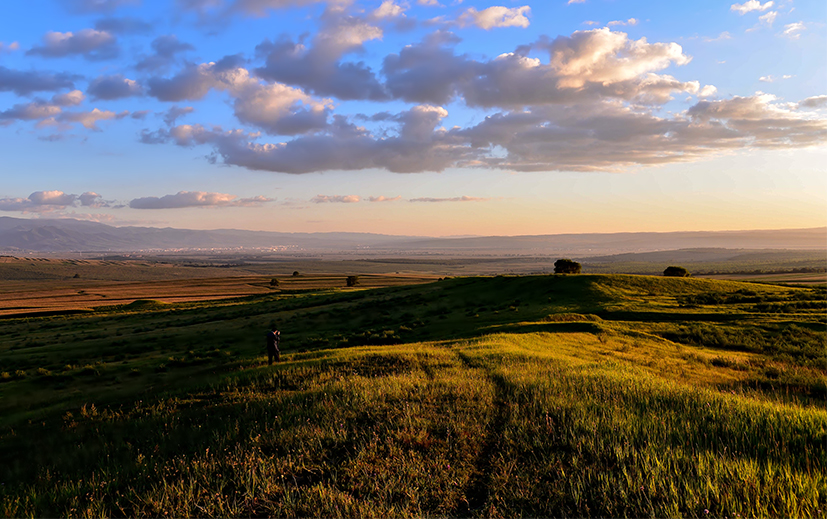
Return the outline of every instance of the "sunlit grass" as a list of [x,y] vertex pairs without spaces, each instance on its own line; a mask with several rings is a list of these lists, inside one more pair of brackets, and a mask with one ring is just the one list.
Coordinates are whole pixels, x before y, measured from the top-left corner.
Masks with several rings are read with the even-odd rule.
[[[827,410],[824,401],[824,372],[810,350],[825,335],[818,312],[762,314],[749,310],[758,301],[819,301],[815,292],[773,287],[745,292],[744,284],[671,280],[573,277],[565,278],[454,280],[425,287],[299,297],[204,307],[197,311],[101,315],[51,323],[46,331],[72,334],[65,353],[46,343],[13,350],[24,374],[10,372],[0,391],[21,401],[4,403],[6,425],[0,433],[0,514],[7,516],[401,516],[581,516],[818,517],[827,502]],[[267,367],[261,335],[245,336],[264,317],[305,326],[293,336],[312,338],[336,329],[339,337],[318,347],[285,348],[282,363]],[[373,336],[341,325],[346,313],[384,322]],[[682,307],[680,297],[716,298],[725,293],[724,302],[706,305],[703,313]],[[131,332],[142,340],[127,339],[119,348],[136,348],[119,360],[104,345]],[[705,318],[718,314],[722,320],[694,322],[681,316],[690,311]],[[615,304],[629,305],[620,320],[605,308]],[[357,344],[377,339],[394,338],[399,344]],[[41,352],[55,352],[55,358],[40,359]],[[21,321],[16,329],[37,325]]]

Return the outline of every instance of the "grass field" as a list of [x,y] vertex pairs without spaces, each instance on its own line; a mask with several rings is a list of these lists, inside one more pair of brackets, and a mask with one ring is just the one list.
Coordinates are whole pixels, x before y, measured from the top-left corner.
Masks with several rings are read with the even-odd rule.
[[[4,319],[0,334],[0,512],[4,516],[564,516],[819,517],[827,511],[826,297],[823,287],[797,288],[726,281],[611,275],[458,278],[410,286],[294,290],[216,301],[166,303],[149,299],[77,315]],[[270,368],[264,356],[264,331],[273,322],[282,330],[283,361]]]

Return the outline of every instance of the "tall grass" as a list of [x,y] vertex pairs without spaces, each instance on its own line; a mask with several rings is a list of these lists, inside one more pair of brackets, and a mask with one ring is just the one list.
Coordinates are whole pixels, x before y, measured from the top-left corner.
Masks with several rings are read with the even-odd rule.
[[9,516],[137,516],[421,516],[425,515],[518,516],[816,516],[827,498],[826,468],[827,412],[770,402],[669,381],[618,359],[598,361],[577,354],[600,348],[587,334],[530,334],[522,336],[498,335],[470,341],[356,348],[293,356],[276,368],[252,367],[202,391],[116,409],[83,408],[77,415],[65,416],[61,435],[41,437],[39,452],[28,466],[4,467],[0,499],[0,513]]

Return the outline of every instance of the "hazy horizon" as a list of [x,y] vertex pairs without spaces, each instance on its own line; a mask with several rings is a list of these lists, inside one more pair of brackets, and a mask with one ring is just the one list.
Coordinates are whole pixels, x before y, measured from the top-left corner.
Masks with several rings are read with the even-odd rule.
[[825,77],[827,37],[823,2],[817,0],[664,2],[589,0],[526,2],[411,0],[200,0],[174,3],[137,0],[34,0],[6,5],[0,25],[0,149],[3,156],[0,214],[17,217],[66,217],[124,226],[293,232],[360,232],[401,236],[462,237],[641,232],[694,232],[816,228],[827,223],[827,97]]
[[[609,235],[620,234],[661,234],[684,233],[738,233],[761,232],[778,232],[827,230],[825,225],[809,227],[785,228],[727,229],[715,230],[701,229],[674,231],[676,230],[656,231],[639,231],[635,230],[611,232],[578,233],[564,232],[537,234],[502,234],[498,235],[488,234],[462,235],[429,235],[393,234],[373,232],[343,231],[339,230],[319,231],[266,230],[256,229],[247,229],[231,227],[220,227],[205,229],[186,227],[178,227],[167,225],[144,225],[122,224],[107,222],[93,222],[100,223],[116,228],[122,228],[135,227],[140,228],[185,230],[263,232],[269,232],[289,234],[372,234],[416,238],[430,238],[453,239],[478,238],[552,236],[603,234]],[[62,220],[69,220],[81,222],[90,221],[66,216],[54,217],[44,216],[24,217],[10,217],[17,219],[35,221]],[[1,219],[6,215],[0,215]]]

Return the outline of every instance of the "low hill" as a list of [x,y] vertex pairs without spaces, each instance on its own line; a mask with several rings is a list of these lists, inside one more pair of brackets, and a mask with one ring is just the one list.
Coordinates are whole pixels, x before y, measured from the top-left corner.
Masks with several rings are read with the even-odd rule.
[[0,216],[0,250],[34,251],[56,253],[78,251],[106,252],[113,251],[220,249],[249,249],[326,252],[357,251],[363,254],[391,255],[400,253],[413,254],[435,253],[460,255],[479,254],[510,254],[533,255],[541,254],[594,255],[690,248],[722,247],[740,249],[791,249],[824,250],[827,242],[827,228],[707,232],[568,234],[529,236],[501,236],[454,238],[436,238],[359,233],[303,233],[261,232],[238,230],[198,230],[134,227],[113,227],[104,224],[67,219],[19,219]]
[[[827,407],[824,290],[696,279],[617,275],[452,278],[418,286],[277,293],[225,301],[158,305],[148,301],[57,319],[8,319],[0,330],[0,515],[8,516],[126,515],[131,516],[527,516],[813,516],[827,500]],[[282,330],[282,363],[267,366],[263,334],[272,322]]]

